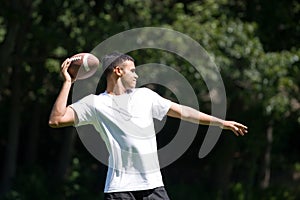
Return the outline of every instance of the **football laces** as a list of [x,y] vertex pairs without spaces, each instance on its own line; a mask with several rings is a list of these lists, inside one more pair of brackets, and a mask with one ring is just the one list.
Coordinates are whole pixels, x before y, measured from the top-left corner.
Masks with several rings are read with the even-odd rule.
[[77,56],[70,58],[70,60],[71,62],[79,60],[81,60],[81,56]]

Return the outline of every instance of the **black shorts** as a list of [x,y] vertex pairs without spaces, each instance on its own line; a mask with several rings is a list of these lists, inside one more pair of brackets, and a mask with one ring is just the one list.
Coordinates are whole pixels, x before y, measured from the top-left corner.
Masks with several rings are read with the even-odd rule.
[[122,192],[104,193],[104,200],[170,200],[164,187],[160,187],[156,188],[147,190],[136,191]]

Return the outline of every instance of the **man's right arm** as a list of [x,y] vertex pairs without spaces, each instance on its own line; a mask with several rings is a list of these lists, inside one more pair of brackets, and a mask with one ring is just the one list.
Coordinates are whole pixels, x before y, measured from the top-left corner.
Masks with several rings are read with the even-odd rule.
[[67,70],[70,64],[70,63],[69,59],[66,59],[62,65],[61,70],[61,74],[62,74],[64,78],[64,82],[60,92],[53,106],[49,119],[49,126],[53,128],[58,128],[68,126],[74,125],[76,116],[74,111],[71,107],[67,106],[67,102],[69,93],[72,85],[72,80]]

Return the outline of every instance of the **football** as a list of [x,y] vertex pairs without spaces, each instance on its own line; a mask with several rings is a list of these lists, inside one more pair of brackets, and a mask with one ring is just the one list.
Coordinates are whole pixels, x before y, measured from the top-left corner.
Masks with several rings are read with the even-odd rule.
[[79,53],[75,55],[74,55],[71,57],[70,58],[71,63],[68,69],[68,73],[69,73],[72,79],[80,80],[88,78],[92,76],[97,70],[99,66],[99,59],[94,55],[90,53]]

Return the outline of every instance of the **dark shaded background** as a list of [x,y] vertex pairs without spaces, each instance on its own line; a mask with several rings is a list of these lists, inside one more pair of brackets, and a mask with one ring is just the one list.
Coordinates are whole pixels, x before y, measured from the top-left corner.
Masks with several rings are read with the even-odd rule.
[[[185,154],[175,162],[162,170],[167,189],[172,199],[240,199],[300,199],[300,152],[299,141],[300,107],[299,96],[300,75],[299,50],[300,32],[300,4],[297,0],[283,1],[267,0],[263,1],[221,0],[192,1],[160,0],[149,1],[127,0],[95,1],[81,0],[77,1],[63,0],[44,1],[36,0],[3,0],[0,9],[0,122],[1,128],[0,141],[1,199],[101,199],[106,172],[106,168],[88,153],[82,144],[73,128],[53,129],[48,128],[48,116],[61,85],[59,74],[60,64],[64,59],[79,52],[89,52],[99,43],[117,33],[137,27],[153,26],[170,28],[189,35],[205,48],[219,67],[226,87],[228,106],[227,118],[237,120],[249,126],[249,134],[244,137],[237,137],[225,130],[215,148],[206,158],[198,159],[198,153],[207,128],[199,125],[199,132],[195,141]],[[172,66],[187,78],[197,93],[201,110],[210,113],[210,99],[206,86],[189,63],[167,52],[149,49],[130,52],[139,64],[154,62]],[[158,143],[160,147],[168,143],[174,136],[179,120],[168,118],[165,127],[158,135]],[[171,92],[154,85],[155,90],[167,98],[172,98]]]

